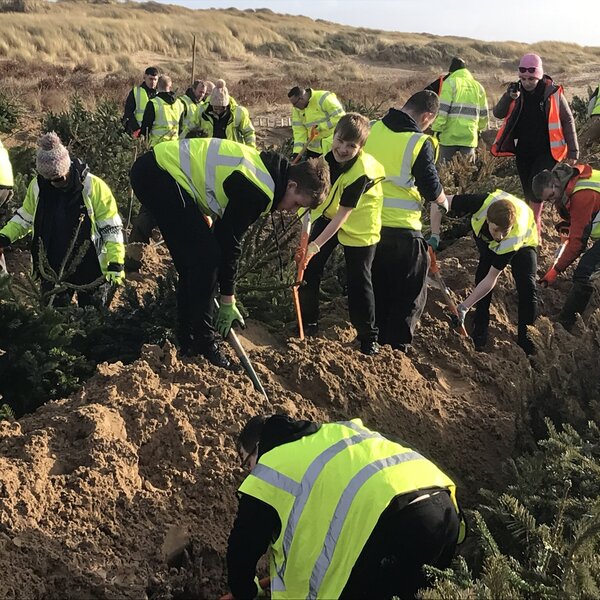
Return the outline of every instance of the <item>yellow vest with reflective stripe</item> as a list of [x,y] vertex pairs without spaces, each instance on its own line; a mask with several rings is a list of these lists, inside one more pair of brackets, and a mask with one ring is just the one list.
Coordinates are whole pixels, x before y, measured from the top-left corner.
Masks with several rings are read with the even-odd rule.
[[596,91],[595,103],[594,104],[591,111],[591,115],[600,115],[600,86],[599,86]]
[[179,127],[179,120],[184,109],[182,103],[177,100],[174,103],[170,104],[161,98],[156,97],[149,101],[154,104],[155,116],[151,131],[149,137],[149,142],[152,147],[162,142],[178,139]]
[[196,202],[203,213],[214,218],[222,217],[229,200],[223,189],[224,180],[235,171],[239,172],[266,194],[270,201],[263,214],[268,214],[273,203],[275,186],[273,179],[261,159],[259,151],[249,146],[228,140],[213,138],[195,138],[182,140],[168,141],[156,146],[153,151],[159,166],[170,174],[190,195]]
[[365,151],[370,154],[383,165],[386,174],[386,178],[383,183],[383,193],[382,226],[407,229],[418,231],[422,229],[421,217],[423,206],[423,200],[416,186],[412,173],[412,168],[426,140],[431,139],[437,151],[437,142],[426,134],[415,132],[394,132],[378,120],[373,126],[365,147]]
[[190,130],[194,128],[194,124],[196,120],[196,116],[199,108],[199,104],[190,98],[188,94],[184,94],[178,98],[184,107],[184,115],[182,125],[181,138],[184,138]]
[[12,167],[9,158],[8,152],[0,140],[0,186],[8,187],[12,187],[14,185],[14,181]]
[[148,96],[147,92],[145,88],[141,86],[135,86],[133,89],[134,98],[135,102],[135,108],[134,115],[139,127],[141,125],[145,109],[148,102]]
[[343,106],[335,94],[329,91],[317,90],[311,90],[311,96],[305,109],[293,108],[291,117],[294,142],[293,153],[298,153],[302,151],[304,145],[308,140],[308,136],[312,127],[317,126],[318,134],[308,146],[307,150],[321,154],[324,153],[321,144],[322,140],[333,134],[336,124],[345,113]]
[[383,166],[370,155],[361,150],[356,161],[349,170],[341,174],[332,186],[325,202],[316,210],[311,213],[313,220],[322,215],[332,220],[339,209],[342,195],[346,187],[355,181],[364,174],[376,183],[361,196],[357,205],[351,212],[348,218],[337,234],[339,242],[343,245],[354,247],[363,247],[375,244],[379,241],[381,228],[381,214],[383,194],[381,181],[386,177]]
[[[588,189],[596,192],[600,194],[600,171],[593,169],[591,177],[587,179],[579,179],[573,189],[572,194],[581,190]],[[600,239],[600,211],[593,215],[593,217],[591,224],[590,238],[594,241]]]
[[477,212],[472,215],[471,222],[472,228],[475,234],[479,234],[487,218],[487,212],[490,205],[499,200],[508,200],[515,206],[516,212],[516,220],[505,239],[499,242],[494,240],[488,242],[488,246],[491,251],[499,255],[519,250],[522,247],[536,247],[538,244],[538,233],[533,212],[525,202],[514,196],[501,190],[496,190],[488,195],[481,207]]
[[[326,598],[339,598],[354,565],[382,513],[395,496],[419,490],[437,487],[448,490],[458,511],[454,482],[432,463],[416,452],[388,440],[379,434],[364,427],[359,418],[348,422],[325,424],[315,433],[275,448],[261,456],[256,466],[240,486],[239,491],[259,499],[275,509],[281,522],[281,533],[272,544],[271,565],[271,593],[273,599]],[[462,527],[460,541],[465,536]]]
[[[230,110],[230,116],[225,128],[225,139],[231,140],[254,147],[256,146],[256,136],[254,127],[250,118],[248,110],[244,107],[237,104],[232,97],[229,104]],[[201,105],[198,110],[195,120],[195,125],[200,127],[206,137],[213,137],[214,133],[214,122],[212,116],[207,112],[210,108],[210,101]]]
[[[98,177],[88,173],[83,182],[82,198],[91,222],[91,240],[95,248],[102,272],[106,275],[108,264],[113,263],[123,264],[125,255],[122,221],[119,214],[116,201],[108,185]],[[7,224],[0,230],[0,234],[4,235],[9,238],[12,243],[30,233],[34,234],[35,215],[38,207],[40,191],[37,176],[29,184],[23,204]]]

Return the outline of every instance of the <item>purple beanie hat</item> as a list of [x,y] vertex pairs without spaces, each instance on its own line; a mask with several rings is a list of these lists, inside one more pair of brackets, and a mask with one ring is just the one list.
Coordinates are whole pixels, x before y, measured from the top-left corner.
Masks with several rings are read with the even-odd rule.
[[538,79],[543,79],[543,70],[542,59],[537,55],[532,53],[528,53],[522,57],[519,64],[519,68],[535,68],[535,71],[531,72],[527,71],[524,73],[519,72],[520,75],[528,76],[532,76]]

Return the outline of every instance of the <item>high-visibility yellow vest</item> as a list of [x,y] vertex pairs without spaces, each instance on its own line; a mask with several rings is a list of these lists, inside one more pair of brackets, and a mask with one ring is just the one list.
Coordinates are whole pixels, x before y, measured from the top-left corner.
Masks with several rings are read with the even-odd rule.
[[[275,448],[263,454],[250,474],[240,486],[239,491],[261,500],[275,509],[281,522],[281,530],[277,539],[272,543],[271,566],[271,594],[274,599],[322,598],[327,599],[339,598],[354,565],[382,513],[396,496],[428,488],[448,489],[457,510],[455,483],[431,462],[416,452],[391,441],[365,427],[359,418],[346,422],[325,424],[315,433]],[[463,525],[459,539],[465,538]]]
[[0,186],[8,187],[12,187],[14,185],[14,181],[12,167],[9,158],[8,152],[0,140]]
[[146,89],[140,85],[134,87],[133,91],[135,103],[135,108],[134,115],[139,127],[141,125],[145,109],[149,99]]
[[263,214],[268,214],[273,203],[275,186],[273,179],[261,159],[259,151],[249,146],[228,140],[213,138],[195,138],[164,142],[156,146],[153,151],[159,166],[170,174],[190,195],[196,202],[203,213],[214,218],[222,217],[229,200],[224,191],[223,185],[228,176],[236,171],[241,173],[267,195],[270,201]]
[[187,93],[177,98],[184,105],[181,136],[181,138],[184,138],[190,130],[194,128],[194,124],[196,120],[199,107],[199,103],[194,101]]
[[600,86],[597,87],[595,97],[590,103],[591,105],[589,111],[590,109],[589,115],[591,116],[596,115],[600,115]]
[[[600,171],[593,169],[591,177],[584,179],[579,179],[574,187],[571,195],[580,190],[588,189],[596,192],[600,194]],[[591,225],[590,238],[594,241],[600,239],[600,211],[599,211],[593,215]]]
[[[108,185],[98,177],[88,173],[85,178],[83,184],[82,196],[91,224],[91,240],[95,248],[102,272],[106,274],[110,263],[124,264],[125,253],[122,222],[118,210],[116,201]],[[39,200],[40,191],[37,177],[30,182],[23,204],[7,224],[0,230],[0,234],[4,235],[10,239],[11,243],[34,231],[35,216]]]
[[364,150],[370,154],[383,165],[386,174],[386,178],[383,183],[383,193],[382,226],[389,227],[407,229],[418,231],[422,229],[421,217],[423,206],[423,200],[416,186],[412,171],[413,166],[424,144],[428,139],[432,140],[437,153],[437,141],[425,134],[417,132],[395,132],[384,125],[380,120],[373,124]]
[[499,200],[508,200],[515,206],[516,212],[516,217],[515,222],[506,237],[502,241],[498,242],[494,240],[488,242],[488,246],[491,251],[499,255],[519,250],[522,247],[536,247],[538,244],[538,233],[533,212],[525,202],[507,192],[500,190],[496,190],[488,195],[481,207],[471,218],[471,225],[475,235],[479,234],[487,218],[487,212],[490,205]]
[[[256,148],[256,139],[255,130],[249,115],[248,110],[244,107],[237,104],[233,98],[230,98],[230,116],[227,124],[225,130],[226,139],[231,140],[251,146]],[[194,125],[199,126],[203,132],[207,137],[213,137],[214,133],[214,124],[213,120],[207,111],[210,109],[210,101],[200,106],[195,117]]]
[[311,90],[311,96],[305,109],[292,108],[292,118],[291,116],[294,142],[293,153],[298,153],[302,151],[313,126],[317,128],[317,135],[306,148],[310,151],[322,154],[322,140],[333,134],[336,124],[345,113],[343,106],[335,94],[329,91],[317,90]]
[[488,108],[486,95],[482,86],[465,67],[452,73],[444,80],[440,95],[440,106],[438,114],[432,126],[432,130],[440,133],[439,140],[441,145],[448,146],[478,147],[478,132],[487,128],[488,122]]
[[182,103],[178,101],[170,104],[158,96],[149,101],[154,104],[155,116],[151,131],[149,137],[149,142],[152,147],[162,142],[178,139],[180,118],[184,109]]
[[317,209],[311,212],[311,217],[315,219],[323,215],[331,220],[340,208],[340,202],[344,189],[363,175],[367,175],[374,183],[361,197],[358,203],[338,232],[338,240],[342,245],[354,247],[363,247],[375,244],[379,241],[381,228],[381,214],[383,197],[382,182],[386,176],[383,166],[369,154],[361,150],[356,161],[349,170],[341,174],[332,186],[325,202]]

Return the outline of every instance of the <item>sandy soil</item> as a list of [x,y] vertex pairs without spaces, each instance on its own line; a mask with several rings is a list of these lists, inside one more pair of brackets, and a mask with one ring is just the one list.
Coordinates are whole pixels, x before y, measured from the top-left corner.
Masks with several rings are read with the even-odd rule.
[[[491,331],[493,339],[489,353],[474,353],[470,343],[452,330],[439,292],[431,290],[416,345],[408,356],[385,347],[378,357],[365,357],[356,350],[353,331],[346,321],[343,299],[325,320],[324,337],[303,342],[267,331],[261,323],[251,321],[241,338],[269,395],[269,402],[255,391],[245,373],[231,373],[215,368],[202,359],[180,359],[174,346],[146,346],[135,364],[103,364],[78,394],[49,404],[17,422],[0,421],[0,569],[0,598],[214,598],[225,590],[224,552],[236,505],[235,491],[242,478],[233,442],[245,419],[259,412],[285,412],[298,417],[325,420],[360,416],[370,426],[400,438],[433,458],[456,479],[464,505],[473,505],[478,488],[501,483],[500,464],[514,451],[523,398],[531,393],[532,364],[515,344],[516,296],[510,274],[501,277],[493,305]],[[477,256],[472,241],[464,237],[440,255],[440,266],[449,286],[462,298],[471,284]],[[153,284],[151,274],[167,267],[167,254],[161,246],[147,250],[144,271],[136,283],[140,292]],[[557,310],[568,284],[564,279],[557,289],[541,291],[544,313],[551,315]],[[543,246],[541,262],[548,264],[554,243],[550,240]]]

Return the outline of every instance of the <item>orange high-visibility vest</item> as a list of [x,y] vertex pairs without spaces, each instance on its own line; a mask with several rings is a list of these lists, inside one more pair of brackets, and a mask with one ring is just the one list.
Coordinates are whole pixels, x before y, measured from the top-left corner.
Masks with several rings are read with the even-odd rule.
[[[566,157],[568,150],[560,119],[560,98],[563,94],[563,90],[562,86],[558,86],[556,92],[550,95],[548,99],[550,103],[548,114],[548,123],[549,139],[551,154],[556,161],[561,161]],[[512,131],[516,123],[516,119],[512,117],[518,101],[522,98],[516,100],[512,100],[507,114],[491,148],[491,153],[495,156],[514,156],[516,152],[506,149],[502,149],[507,137]]]

